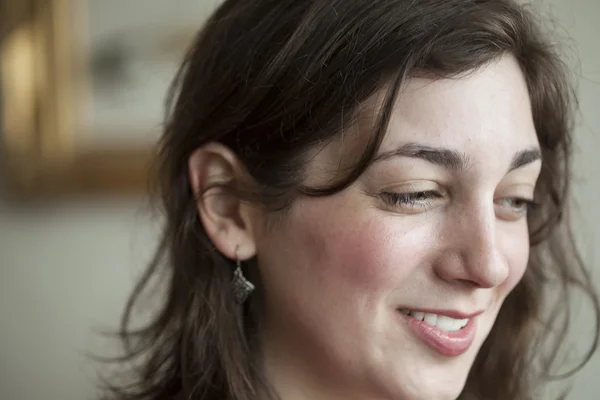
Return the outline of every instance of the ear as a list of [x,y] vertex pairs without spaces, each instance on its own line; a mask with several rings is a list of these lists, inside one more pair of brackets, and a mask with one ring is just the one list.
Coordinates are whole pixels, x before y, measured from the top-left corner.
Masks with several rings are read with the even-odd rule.
[[246,260],[254,256],[256,252],[256,244],[252,229],[256,211],[249,203],[241,200],[231,188],[236,189],[250,184],[250,178],[235,154],[226,146],[216,143],[210,143],[194,151],[190,157],[188,165],[190,181],[201,220],[207,235],[219,251],[230,259]]

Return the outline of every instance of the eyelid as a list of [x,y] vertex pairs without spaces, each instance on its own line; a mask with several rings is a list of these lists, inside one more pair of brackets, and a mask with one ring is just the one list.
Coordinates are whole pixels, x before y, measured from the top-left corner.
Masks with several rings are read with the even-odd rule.
[[381,190],[382,192],[403,193],[408,194],[410,193],[435,191],[441,194],[445,194],[446,190],[438,183],[433,181],[425,180],[414,180],[400,184],[390,185],[385,187]]
[[380,191],[377,196],[381,200],[386,204],[386,208],[405,215],[418,214],[434,209],[446,202],[448,195],[446,188],[437,182],[429,180],[414,180],[394,185],[389,185]]
[[530,184],[516,184],[500,188],[496,194],[494,195],[494,199],[511,198],[518,198],[526,200],[534,200],[535,194],[535,186]]

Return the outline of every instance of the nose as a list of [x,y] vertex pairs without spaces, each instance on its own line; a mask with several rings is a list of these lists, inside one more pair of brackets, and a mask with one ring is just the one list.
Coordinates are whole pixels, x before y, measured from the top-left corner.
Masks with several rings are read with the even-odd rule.
[[440,239],[444,241],[443,251],[436,263],[434,268],[438,276],[445,280],[466,282],[480,288],[492,288],[500,285],[507,279],[509,272],[509,267],[505,258],[497,245],[497,222],[493,206],[491,207],[480,207],[475,210],[457,213],[451,218],[449,218]]

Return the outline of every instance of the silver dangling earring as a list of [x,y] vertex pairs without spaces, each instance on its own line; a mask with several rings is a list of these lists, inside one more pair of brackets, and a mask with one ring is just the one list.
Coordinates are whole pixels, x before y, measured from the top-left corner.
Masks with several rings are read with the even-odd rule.
[[236,268],[234,272],[233,280],[232,285],[233,294],[235,299],[238,304],[243,304],[247,299],[251,293],[255,290],[255,286],[249,281],[244,277],[241,267],[241,262],[237,254],[237,247],[235,252],[236,262]]

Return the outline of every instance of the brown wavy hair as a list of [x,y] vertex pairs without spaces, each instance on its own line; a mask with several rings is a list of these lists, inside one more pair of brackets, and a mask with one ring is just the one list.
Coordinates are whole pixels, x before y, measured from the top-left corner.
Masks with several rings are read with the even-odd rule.
[[[577,103],[568,69],[535,11],[512,0],[226,0],[211,16],[195,40],[173,84],[168,104],[165,130],[160,145],[157,175],[165,226],[155,257],[136,287],[125,309],[120,333],[125,353],[118,363],[129,366],[124,380],[112,381],[105,394],[108,400],[164,400],[169,399],[250,400],[269,389],[261,370],[257,337],[260,307],[252,298],[242,306],[236,304],[231,294],[232,262],[215,250],[200,221],[187,170],[188,160],[196,148],[213,141],[226,145],[235,152],[260,189],[236,192],[275,214],[284,212],[297,196],[327,196],[347,188],[367,169],[383,139],[394,102],[407,78],[424,74],[442,79],[458,77],[510,54],[518,60],[528,86],[535,125],[543,156],[543,166],[536,193],[542,205],[529,215],[531,254],[525,276],[506,299],[491,332],[477,356],[460,399],[521,400],[535,398],[542,383],[552,378],[567,332],[574,289],[589,296],[595,315],[595,335],[589,351],[568,375],[581,367],[596,350],[600,309],[596,292],[574,244],[568,213],[573,123]],[[381,89],[387,94],[363,150],[350,172],[329,187],[305,187],[303,183],[310,150],[331,140],[356,121],[359,108]],[[134,311],[155,277],[161,286],[158,309],[144,327],[133,328]]]

